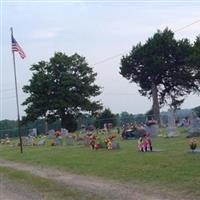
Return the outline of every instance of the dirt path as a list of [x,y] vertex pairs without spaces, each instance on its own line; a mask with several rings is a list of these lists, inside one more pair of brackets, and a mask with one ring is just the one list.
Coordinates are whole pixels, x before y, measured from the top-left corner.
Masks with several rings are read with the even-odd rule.
[[[96,195],[106,197],[106,199],[125,200],[166,200],[174,199],[179,199],[185,200],[181,197],[169,197],[169,195],[164,195],[163,192],[158,192],[153,190],[145,190],[140,186],[127,184],[118,183],[115,181],[109,180],[109,181],[99,178],[95,177],[78,175],[70,173],[53,168],[26,164],[20,163],[4,160],[0,160],[0,166],[9,167],[14,169],[28,172],[34,175],[39,176],[43,178],[47,178],[51,180],[56,181],[65,185],[73,187],[81,191],[93,193]],[[7,197],[2,199],[24,200],[16,197],[15,198],[11,198]]]

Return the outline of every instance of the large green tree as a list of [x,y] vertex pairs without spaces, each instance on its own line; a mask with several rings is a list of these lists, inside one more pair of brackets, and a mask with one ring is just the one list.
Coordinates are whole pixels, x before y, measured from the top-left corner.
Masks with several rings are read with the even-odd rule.
[[22,104],[28,107],[25,110],[27,115],[26,118],[28,120],[34,120],[40,117],[46,117],[49,121],[54,121],[57,119],[61,119],[61,126],[70,130],[74,130],[76,127],[76,119],[81,112],[89,112],[94,113],[98,110],[101,109],[101,105],[99,101],[92,101],[91,98],[96,96],[100,94],[100,87],[95,84],[96,75],[93,71],[88,65],[84,57],[77,54],[70,56],[59,52],[54,55],[48,62],[42,61],[32,65],[30,69],[33,73],[32,78],[29,80],[30,84],[23,87],[23,91],[30,95]]
[[177,40],[174,37],[174,33],[170,30],[166,28],[163,32],[159,31],[154,34],[153,37],[149,38],[143,45],[140,43],[133,47],[131,52],[127,55],[122,57],[121,62],[120,70],[120,74],[131,82],[135,82],[140,88],[139,92],[143,95],[153,99],[153,105],[152,107],[155,119],[160,121],[160,106],[166,103],[167,99],[171,99],[170,105],[175,107],[182,103],[184,98],[183,96],[189,93],[196,87],[196,83],[194,81],[194,71],[190,69],[192,68],[188,61],[188,57],[190,56],[192,50],[192,46],[187,39]]
[[199,92],[200,86],[200,34],[196,39],[194,43],[191,55],[189,59],[190,64],[191,64],[193,69],[195,73],[194,72],[195,76],[194,81],[196,81],[196,85],[199,86],[195,89],[198,89],[195,91]]

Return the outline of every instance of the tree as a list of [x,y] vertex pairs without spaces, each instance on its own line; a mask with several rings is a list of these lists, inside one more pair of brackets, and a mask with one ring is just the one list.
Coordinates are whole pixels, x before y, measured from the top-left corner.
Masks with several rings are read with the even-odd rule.
[[100,94],[100,87],[95,84],[94,83],[97,74],[93,72],[92,68],[89,67],[84,58],[77,54],[73,54],[72,56],[68,56],[63,53],[55,53],[54,57],[50,58],[49,62],[41,61],[36,64],[33,64],[30,69],[33,73],[32,78],[29,80],[30,84],[23,87],[23,91],[30,96],[22,103],[28,107],[25,110],[27,120],[34,120],[40,117],[46,117],[50,121],[54,121],[57,119],[61,119],[61,126],[71,131],[76,129],[76,119],[79,114],[84,111],[94,113],[98,110],[101,109],[101,105],[99,101],[91,101],[90,97],[91,98]]
[[135,82],[141,89],[138,91],[143,95],[153,99],[153,103],[152,107],[155,119],[160,123],[160,106],[166,103],[167,99],[171,98],[173,104],[180,103],[179,97],[181,97],[191,92],[193,87],[197,87],[193,81],[193,71],[191,71],[191,67],[189,65],[188,58],[191,53],[192,48],[190,42],[186,39],[176,41],[174,37],[174,33],[166,28],[163,32],[159,31],[153,35],[153,37],[149,38],[144,45],[140,43],[133,47],[131,52],[127,55],[122,57],[121,62],[120,70],[120,74],[131,82]]
[[133,123],[134,121],[134,115],[132,114],[127,113],[129,112],[121,112],[120,115],[120,121],[121,125],[130,124],[128,123]]
[[192,110],[196,112],[197,116],[200,117],[200,106],[193,108]]
[[196,81],[196,83],[197,87],[195,88],[194,89],[195,92],[199,92],[200,84],[200,35],[196,38],[196,42],[195,40],[193,47],[192,52],[189,58],[189,61],[192,66],[194,73],[194,80],[192,81]]
[[100,115],[96,117],[96,119],[95,126],[99,128],[103,128],[105,123],[107,124],[108,123],[112,123],[113,127],[116,126],[116,121],[115,114],[112,113],[110,109],[105,109],[102,113],[98,114]]

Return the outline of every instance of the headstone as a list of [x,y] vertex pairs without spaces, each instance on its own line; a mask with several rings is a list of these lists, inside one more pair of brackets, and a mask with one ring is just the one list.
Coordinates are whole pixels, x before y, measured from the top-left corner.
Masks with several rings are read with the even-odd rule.
[[36,137],[37,137],[37,129],[35,128],[31,129],[29,129],[29,136]]
[[104,123],[104,129],[106,132],[108,128],[107,127],[107,123]]
[[84,144],[84,137],[82,136],[77,136],[76,140],[78,145]]
[[33,137],[22,137],[22,145],[25,146],[29,146],[33,145],[34,139],[33,141]]
[[174,111],[171,109],[169,109],[168,112],[168,120],[167,135],[169,137],[174,137],[178,135],[176,131],[175,116]]
[[68,134],[66,138],[66,144],[69,145],[73,145],[73,136],[70,134]]
[[68,130],[64,128],[61,128],[61,133],[63,136],[67,136],[68,134]]
[[45,139],[41,139],[40,141],[39,139],[38,146],[44,146],[45,144]]
[[55,140],[55,145],[58,146],[62,145],[62,137],[57,137]]
[[85,146],[89,146],[90,144],[90,138],[87,134],[85,137],[84,135],[84,144]]
[[191,118],[190,118],[189,133],[189,137],[192,137],[200,135],[200,120],[194,112],[193,111]]
[[114,141],[112,143],[112,149],[120,149],[120,146],[118,142]]
[[159,128],[157,124],[153,124],[145,127],[145,131],[149,132],[151,136],[157,136],[159,131]]
[[50,139],[55,138],[55,131],[56,130],[53,129],[49,130],[48,135],[49,140]]

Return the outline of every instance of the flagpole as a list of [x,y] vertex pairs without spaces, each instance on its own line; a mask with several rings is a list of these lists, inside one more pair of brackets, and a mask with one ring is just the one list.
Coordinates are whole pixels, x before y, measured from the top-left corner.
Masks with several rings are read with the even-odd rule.
[[[12,49],[13,59],[14,74],[15,80],[15,88],[16,96],[17,112],[18,128],[18,133],[20,144],[21,153],[23,153],[22,139],[21,135],[20,124],[20,119],[19,104],[18,95],[17,82],[16,69],[15,58],[15,54],[13,50]],[[12,40],[13,32],[13,28],[11,28],[11,38]]]

